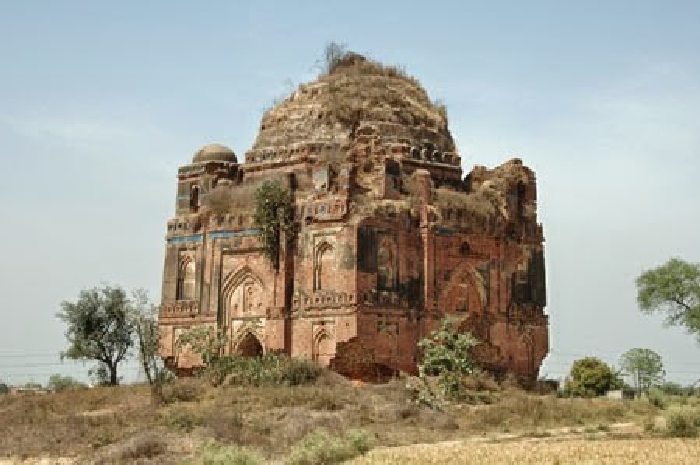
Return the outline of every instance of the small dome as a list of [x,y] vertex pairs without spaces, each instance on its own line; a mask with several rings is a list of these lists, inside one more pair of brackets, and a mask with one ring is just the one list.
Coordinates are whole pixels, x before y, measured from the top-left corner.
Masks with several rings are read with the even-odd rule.
[[234,152],[229,148],[219,144],[210,144],[203,147],[195,153],[192,162],[195,163],[201,163],[211,161],[221,161],[237,163],[237,158]]

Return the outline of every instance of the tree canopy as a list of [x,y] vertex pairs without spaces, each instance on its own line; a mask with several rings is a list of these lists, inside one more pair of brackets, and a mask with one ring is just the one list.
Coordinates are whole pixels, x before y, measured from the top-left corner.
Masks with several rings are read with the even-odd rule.
[[645,271],[636,279],[637,295],[638,304],[642,312],[649,314],[658,312],[666,315],[665,325],[670,326],[681,326],[700,340],[700,264],[687,262],[677,258],[672,258],[664,264],[652,269]]
[[67,324],[66,334],[68,348],[61,354],[62,358],[81,360],[93,360],[99,362],[99,366],[107,370],[108,377],[107,384],[116,385],[119,380],[117,372],[118,364],[124,360],[133,345],[134,321],[131,317],[130,302],[123,288],[104,285],[103,287],[84,290],[80,292],[78,299],[74,302],[65,301],[61,303],[61,311],[56,316]]
[[665,374],[661,357],[659,354],[650,349],[640,348],[633,348],[624,353],[621,357],[621,371],[630,378],[635,389],[639,393],[646,392],[649,388],[662,382]]

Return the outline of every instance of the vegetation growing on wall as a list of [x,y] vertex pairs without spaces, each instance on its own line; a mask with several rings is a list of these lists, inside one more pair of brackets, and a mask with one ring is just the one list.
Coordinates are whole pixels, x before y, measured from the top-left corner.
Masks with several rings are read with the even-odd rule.
[[275,181],[265,181],[255,192],[255,205],[254,222],[260,230],[264,253],[272,264],[275,270],[279,270],[279,260],[280,244],[282,233],[289,241],[293,231],[293,199],[290,191],[279,182]]

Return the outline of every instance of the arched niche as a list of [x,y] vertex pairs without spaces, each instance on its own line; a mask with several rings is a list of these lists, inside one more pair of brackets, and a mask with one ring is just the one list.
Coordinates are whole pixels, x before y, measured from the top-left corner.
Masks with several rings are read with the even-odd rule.
[[325,330],[321,330],[315,335],[313,343],[313,360],[321,366],[327,366],[330,364],[330,360],[335,356],[335,344],[329,332]]
[[484,279],[478,271],[468,264],[463,264],[455,269],[450,275],[449,281],[441,293],[439,301],[443,307],[443,311],[447,313],[456,313],[479,314],[483,313],[486,307],[487,301],[487,290]]
[[228,322],[233,318],[260,316],[264,315],[266,307],[266,289],[262,281],[249,267],[245,266],[234,272],[230,273],[224,281],[222,288],[222,299],[224,303],[226,321]]
[[195,288],[196,278],[195,271],[196,271],[194,259],[188,255],[184,255],[179,261],[177,278],[176,299],[179,300],[195,300]]
[[315,291],[321,290],[325,289],[324,284],[324,274],[329,272],[333,264],[333,246],[326,241],[322,241],[316,248],[314,255],[314,280],[313,287]]

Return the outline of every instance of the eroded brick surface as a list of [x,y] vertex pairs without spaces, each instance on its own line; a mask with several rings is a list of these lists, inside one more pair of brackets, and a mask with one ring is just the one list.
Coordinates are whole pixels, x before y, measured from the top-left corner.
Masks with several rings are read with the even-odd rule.
[[[163,355],[171,365],[186,370],[201,363],[196,356],[175,346],[180,332],[204,324],[225,329],[229,337],[226,351],[252,354],[267,350],[312,358],[348,376],[370,378],[396,370],[415,372],[419,355],[415,344],[448,316],[457,319],[460,329],[470,331],[482,341],[476,352],[481,363],[492,371],[509,371],[533,380],[548,349],[548,331],[542,227],[536,217],[536,182],[534,173],[515,158],[491,170],[477,165],[464,177],[443,109],[434,105],[419,84],[376,64],[363,61],[350,63],[305,86],[263,116],[259,136],[241,164],[231,150],[218,145],[205,146],[178,173],[176,214],[168,223],[160,316]],[[253,192],[265,180],[277,180],[294,192],[296,233],[282,247],[278,271],[262,253],[253,218]]]

